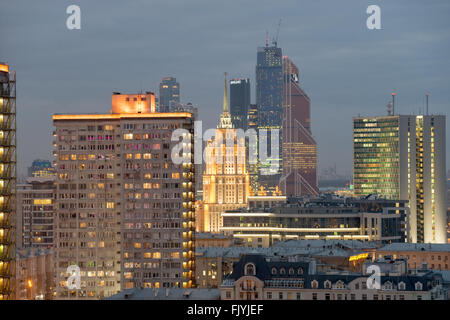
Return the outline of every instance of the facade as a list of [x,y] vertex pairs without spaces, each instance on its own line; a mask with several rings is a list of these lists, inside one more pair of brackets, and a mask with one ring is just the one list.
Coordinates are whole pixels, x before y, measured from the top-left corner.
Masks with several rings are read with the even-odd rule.
[[[259,168],[259,163],[251,163],[247,160],[247,171],[249,174],[250,182],[250,186],[253,191],[259,190],[260,186],[258,182]],[[248,111],[247,120],[247,130],[253,130],[258,131],[258,106],[255,104],[250,104]],[[246,143],[246,146],[249,153],[251,149],[250,149],[247,140]],[[250,158],[251,154],[248,154],[248,158]],[[252,156],[258,156],[257,155]]]
[[[99,299],[115,294],[121,290],[136,287],[194,287],[194,236],[195,228],[194,197],[195,187],[194,183],[193,148],[179,148],[171,154],[172,150],[179,142],[171,141],[172,133],[177,129],[182,129],[183,142],[193,142],[193,122],[191,113],[154,113],[154,99],[134,99],[135,95],[113,94],[112,114],[54,115],[57,177],[56,186],[55,247],[56,259],[57,299]],[[67,288],[67,266],[76,264],[81,270],[81,290],[71,290]],[[125,102],[125,105],[115,105],[115,101]]]
[[14,279],[15,285],[15,300],[52,300],[55,286],[54,282],[53,265],[53,253],[52,249],[29,248],[25,249],[21,249],[16,251],[16,258],[14,262],[15,268],[15,275]]
[[242,246],[220,247],[201,247],[196,249],[196,282],[198,288],[218,288],[229,273],[233,272],[233,264],[238,262],[242,255],[256,253],[264,255],[268,257],[284,257],[290,259],[302,258],[315,260],[317,271],[329,271],[342,270],[353,272],[361,270],[364,261],[375,252],[376,247],[374,243],[346,240],[347,241],[331,240],[290,240],[277,243],[269,248],[257,248]]
[[380,248],[376,252],[376,256],[379,257],[387,255],[393,256],[395,258],[402,258],[407,260],[409,269],[413,269],[422,268],[423,264],[426,264],[427,268],[434,270],[449,270],[450,262],[450,244],[438,244],[398,243],[392,243]]
[[159,86],[159,112],[169,112],[170,108],[173,104],[180,103],[180,86],[175,77],[166,77],[162,79],[162,80]]
[[250,78],[236,78],[231,80],[230,81],[230,111],[233,127],[237,129],[241,129],[246,131],[248,126],[248,119],[247,119],[250,103]]
[[27,183],[23,184],[17,185],[16,210],[16,248],[40,248],[47,249],[53,247],[54,233],[54,219],[55,209],[54,205],[55,201],[55,183],[56,177],[54,176],[43,176],[32,178],[27,178]]
[[255,208],[234,210],[223,213],[223,226],[220,230],[227,234],[232,234],[236,238],[240,238],[249,245],[256,247],[267,247],[279,241],[294,239],[302,239],[347,240],[379,241],[380,243],[405,242],[409,209],[405,200],[366,199],[324,199],[320,198],[294,202],[270,208]]
[[[265,47],[259,47],[257,51],[256,80],[256,103],[258,107],[258,126],[260,136],[262,130],[267,130],[267,155],[267,159],[259,163],[258,181],[267,191],[273,191],[278,185],[282,170],[282,134],[283,92],[282,49],[275,45],[269,46],[267,42]],[[278,151],[278,155],[271,154],[272,146],[272,135],[278,130],[278,147],[273,149]],[[270,164],[275,164],[274,168]]]
[[226,74],[225,73],[223,111],[221,116],[219,125],[215,132],[215,138],[207,141],[205,150],[206,160],[206,169],[203,175],[203,218],[204,232],[209,232],[218,233],[223,224],[221,214],[227,210],[233,210],[247,205],[247,199],[249,192],[249,177],[246,170],[246,161],[245,138],[237,135],[235,130],[232,125],[231,117],[228,110],[228,104]]
[[280,187],[284,195],[293,196],[318,196],[317,159],[317,145],[315,140],[312,135],[311,128],[310,99],[306,93],[302,90],[299,84],[299,71],[296,65],[285,55],[283,58],[283,77],[284,81],[283,92],[283,115],[282,138],[283,172],[280,181]]
[[445,115],[394,115],[381,117],[357,117],[353,118],[354,174],[354,190],[356,196],[366,196],[372,194],[392,199],[409,200],[410,208],[410,214],[408,235],[410,242],[441,243],[447,242],[446,227],[446,191],[445,176],[446,172],[445,149]]
[[52,166],[50,161],[49,160],[41,159],[37,159],[32,162],[32,166],[28,168],[28,177],[54,177],[55,175],[55,170]]
[[[383,271],[380,277],[380,289],[369,289],[367,285],[368,275],[364,273],[351,273],[347,272],[333,273],[318,273],[315,269],[314,261],[279,259],[268,259],[264,255],[251,254],[242,256],[238,263],[234,265],[233,272],[225,279],[220,287],[222,300],[445,300],[442,275],[431,271],[425,270],[411,274],[401,270],[392,268],[391,261],[382,260],[370,263],[380,266]],[[390,268],[383,268],[388,264]]]
[[8,299],[12,298],[13,290],[11,278],[13,270],[11,263],[14,258],[15,249],[14,226],[15,198],[16,170],[16,83],[15,74],[10,76],[9,65],[0,62],[0,165],[0,263],[0,300]]

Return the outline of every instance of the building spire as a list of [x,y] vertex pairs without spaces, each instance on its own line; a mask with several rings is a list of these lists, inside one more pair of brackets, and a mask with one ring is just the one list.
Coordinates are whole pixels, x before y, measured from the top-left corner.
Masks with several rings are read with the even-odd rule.
[[228,103],[227,86],[227,81],[226,76],[227,78],[227,72],[224,72],[224,89],[223,106],[223,113],[227,113],[229,112],[228,107]]
[[233,128],[232,122],[231,120],[231,116],[229,112],[228,105],[227,85],[227,81],[226,78],[227,74],[225,71],[224,76],[224,90],[223,105],[223,109],[222,113],[220,117],[219,128],[223,128],[227,129],[229,128]]

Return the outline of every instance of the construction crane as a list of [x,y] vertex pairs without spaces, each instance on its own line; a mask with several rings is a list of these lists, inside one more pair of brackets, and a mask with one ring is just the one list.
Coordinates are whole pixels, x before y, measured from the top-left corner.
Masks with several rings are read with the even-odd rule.
[[282,19],[280,18],[277,29],[276,36],[274,37],[272,42],[275,47],[277,46],[278,39],[280,27],[281,25]]

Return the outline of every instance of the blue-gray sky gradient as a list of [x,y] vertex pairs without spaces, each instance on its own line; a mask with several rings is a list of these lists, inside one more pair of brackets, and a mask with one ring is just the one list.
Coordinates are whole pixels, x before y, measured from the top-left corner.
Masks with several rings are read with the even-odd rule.
[[[0,60],[7,61],[17,73],[18,145],[19,169],[22,174],[34,158],[52,158],[52,113],[109,112],[111,91],[132,92],[151,90],[157,92],[158,84],[163,76],[176,76],[180,84],[182,102],[191,102],[199,107],[203,128],[216,126],[221,105],[223,72],[227,71],[230,77],[250,77],[252,86],[252,102],[254,102],[254,78],[257,46],[264,46],[266,29],[273,37],[280,17],[282,21],[278,43],[299,68],[301,84],[312,100],[312,129],[318,143],[320,169],[336,164],[340,173],[350,174],[352,166],[352,115],[384,115],[393,89],[396,93],[397,111],[403,114],[416,113],[423,109],[425,92],[430,91],[430,111],[449,116],[450,88],[450,1],[428,1],[344,0],[340,1],[256,0],[227,1],[191,0],[76,1],[48,0],[32,1],[16,0],[2,3],[0,15]],[[67,30],[66,25],[66,7],[74,3],[81,7],[81,30]],[[365,9],[372,4],[380,5],[382,30],[367,30]],[[450,139],[447,128],[447,167],[450,170]]]

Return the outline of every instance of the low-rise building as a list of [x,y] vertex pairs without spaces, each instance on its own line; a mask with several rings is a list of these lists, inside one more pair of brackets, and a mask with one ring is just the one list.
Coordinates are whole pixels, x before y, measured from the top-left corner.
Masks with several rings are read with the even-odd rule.
[[450,244],[434,244],[426,243],[428,244],[412,243],[392,243],[380,248],[376,252],[376,256],[379,257],[387,255],[391,255],[395,258],[403,258],[407,259],[409,269],[422,268],[423,264],[426,264],[429,269],[438,270],[450,270]]
[[[367,286],[369,275],[362,273],[339,272],[329,273],[320,273],[316,271],[314,260],[269,258],[260,254],[246,254],[233,266],[233,272],[226,277],[220,287],[221,299],[226,300],[442,300],[446,298],[441,274],[428,270],[417,271],[413,274],[405,272],[406,266],[398,268],[398,273],[389,274],[385,272],[380,275],[379,287],[371,288]],[[385,264],[385,260],[378,263]],[[371,263],[377,265],[377,261]]]
[[49,300],[53,299],[54,286],[53,263],[53,251],[50,249],[29,248],[17,250],[14,262],[15,278],[14,276],[15,288],[15,300]]
[[372,198],[359,199],[322,197],[315,199],[292,198],[283,204],[279,203],[275,206],[264,205],[238,209],[222,213],[223,223],[221,231],[240,239],[248,246],[255,247],[268,247],[279,241],[294,239],[352,240],[375,241],[382,243],[404,242],[408,239],[407,226],[409,211],[407,201]]
[[229,247],[233,245],[233,243],[234,239],[232,235],[226,235],[218,233],[197,233],[195,237],[196,241],[196,248],[207,247]]

